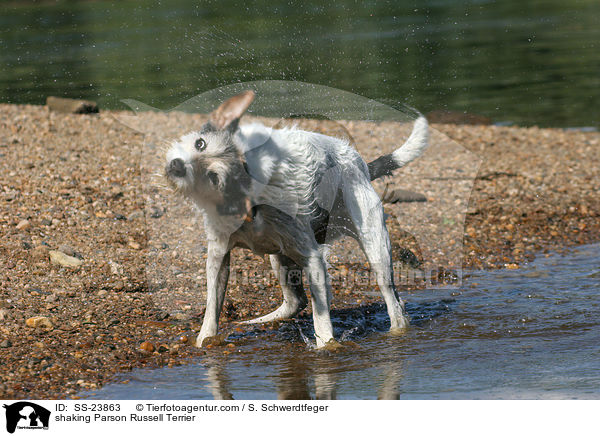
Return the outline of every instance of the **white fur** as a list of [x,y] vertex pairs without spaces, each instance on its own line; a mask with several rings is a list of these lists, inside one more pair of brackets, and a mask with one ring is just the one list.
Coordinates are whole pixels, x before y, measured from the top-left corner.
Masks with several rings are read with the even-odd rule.
[[392,157],[399,168],[404,166],[420,156],[427,146],[429,133],[428,132],[428,124],[425,117],[420,116],[415,122],[410,136],[403,146],[392,153]]

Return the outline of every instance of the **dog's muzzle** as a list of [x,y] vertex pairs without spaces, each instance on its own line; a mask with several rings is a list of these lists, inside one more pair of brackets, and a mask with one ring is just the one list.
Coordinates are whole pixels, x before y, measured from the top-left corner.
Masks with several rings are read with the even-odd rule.
[[183,160],[179,158],[178,158],[171,160],[167,166],[167,171],[168,175],[176,177],[183,177],[187,174],[186,173],[185,165]]

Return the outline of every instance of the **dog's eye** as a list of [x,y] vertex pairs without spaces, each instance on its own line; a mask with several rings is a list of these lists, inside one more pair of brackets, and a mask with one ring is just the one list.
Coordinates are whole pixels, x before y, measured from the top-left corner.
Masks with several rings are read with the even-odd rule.
[[198,138],[195,142],[194,146],[197,151],[201,151],[205,150],[206,146],[207,146],[206,141],[202,138]]

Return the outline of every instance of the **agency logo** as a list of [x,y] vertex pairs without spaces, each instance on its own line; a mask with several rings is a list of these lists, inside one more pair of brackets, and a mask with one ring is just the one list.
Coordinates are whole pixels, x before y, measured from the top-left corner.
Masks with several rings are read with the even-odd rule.
[[6,416],[6,428],[9,433],[14,433],[16,429],[48,429],[51,412],[43,407],[31,402],[21,401],[8,405],[4,405]]

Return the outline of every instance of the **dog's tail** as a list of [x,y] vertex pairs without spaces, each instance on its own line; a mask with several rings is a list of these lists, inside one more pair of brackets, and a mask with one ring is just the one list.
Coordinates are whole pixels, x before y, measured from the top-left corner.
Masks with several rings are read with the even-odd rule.
[[384,176],[391,175],[394,170],[402,167],[420,156],[427,146],[429,134],[427,119],[421,115],[414,123],[413,129],[409,138],[403,145],[392,153],[380,157],[369,163],[367,163],[371,181]]

